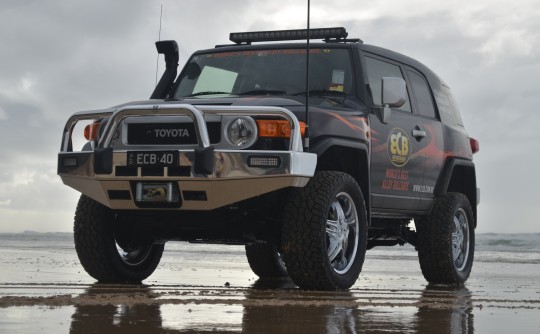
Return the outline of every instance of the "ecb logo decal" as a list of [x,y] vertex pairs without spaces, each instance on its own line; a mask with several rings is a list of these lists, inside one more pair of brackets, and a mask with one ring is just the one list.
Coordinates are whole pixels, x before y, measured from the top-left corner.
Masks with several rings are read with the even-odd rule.
[[392,164],[397,167],[402,167],[406,165],[410,157],[411,147],[409,138],[404,130],[399,128],[395,128],[390,131],[387,144],[389,157]]

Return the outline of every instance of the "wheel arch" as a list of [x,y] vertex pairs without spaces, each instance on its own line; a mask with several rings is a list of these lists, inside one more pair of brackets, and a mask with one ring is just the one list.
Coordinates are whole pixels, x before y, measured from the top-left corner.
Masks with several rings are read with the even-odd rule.
[[368,224],[370,224],[370,180],[368,147],[366,143],[351,140],[335,138],[328,138],[312,146],[311,152],[318,154],[316,171],[338,171],[346,173],[352,176],[356,181],[360,187],[364,199],[367,212]]
[[479,203],[479,192],[477,188],[476,176],[474,163],[472,161],[453,158],[447,160],[445,164],[434,192],[436,197],[444,195],[450,192],[458,192],[463,194],[467,197],[472,208],[475,228],[477,225],[477,206]]

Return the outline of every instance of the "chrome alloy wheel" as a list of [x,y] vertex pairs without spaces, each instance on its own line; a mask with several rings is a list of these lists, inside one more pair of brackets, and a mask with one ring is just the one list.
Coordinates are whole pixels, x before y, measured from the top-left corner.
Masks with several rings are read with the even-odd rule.
[[147,259],[151,252],[152,248],[151,244],[143,246],[139,246],[139,248],[135,249],[123,250],[117,243],[116,246],[119,256],[123,263],[129,266],[136,266],[141,264]]
[[357,254],[359,235],[359,220],[355,204],[350,195],[344,192],[337,194],[330,207],[326,224],[327,253],[330,262],[336,273],[343,274],[349,270],[353,263]]
[[469,224],[467,216],[465,212],[461,207],[456,212],[453,219],[454,221],[455,229],[452,235],[452,251],[454,264],[457,270],[463,271],[466,266],[468,262],[470,243],[470,237]]

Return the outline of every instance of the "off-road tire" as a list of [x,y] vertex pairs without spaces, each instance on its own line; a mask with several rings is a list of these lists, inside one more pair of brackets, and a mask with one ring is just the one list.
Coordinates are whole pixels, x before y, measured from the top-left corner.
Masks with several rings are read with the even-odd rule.
[[115,236],[115,224],[116,216],[114,211],[86,196],[82,195],[77,206],[74,224],[74,238],[76,251],[81,264],[88,274],[100,282],[113,283],[138,283],[145,279],[153,273],[160,261],[164,248],[164,244],[151,244],[141,245],[140,251],[132,251],[127,254],[135,254],[136,258],[123,257],[119,252]]
[[263,279],[284,278],[288,277],[287,269],[280,254],[276,245],[272,244],[254,244],[245,246],[246,254],[250,268],[259,278]]
[[468,279],[473,265],[475,242],[474,220],[472,210],[467,197],[460,193],[449,193],[437,199],[429,217],[421,219],[415,221],[418,238],[417,246],[420,265],[423,275],[428,282],[434,284],[450,284],[461,285]]
[[[365,256],[367,223],[365,204],[360,188],[354,179],[349,174],[333,171],[325,171],[316,173],[306,186],[293,192],[285,208],[282,232],[282,246],[283,256],[290,276],[294,283],[302,289],[311,290],[341,290],[350,288],[356,281],[361,271]],[[338,259],[331,251],[337,249],[332,246],[332,234],[329,230],[332,220],[339,221],[334,215],[339,211],[338,207],[345,208],[345,216],[354,214],[356,222],[351,224],[351,216],[346,224],[336,224],[337,230],[349,241],[341,244],[341,260],[347,257],[347,261],[339,263],[330,259]],[[345,223],[348,219],[342,219]]]

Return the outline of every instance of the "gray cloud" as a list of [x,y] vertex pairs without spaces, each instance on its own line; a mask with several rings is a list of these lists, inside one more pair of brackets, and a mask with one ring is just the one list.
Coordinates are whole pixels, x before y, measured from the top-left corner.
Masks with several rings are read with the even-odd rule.
[[[63,186],[56,174],[56,156],[64,123],[70,114],[79,110],[101,108],[128,101],[148,98],[155,84],[156,54],[153,44],[158,37],[160,3],[140,0],[124,1],[1,1],[0,10],[0,143],[0,231],[42,230],[69,231],[78,193]],[[516,0],[511,3],[496,0],[439,2],[424,0],[403,1],[395,0],[366,3],[349,0],[336,3],[312,2],[311,27],[346,26],[351,37],[360,37],[366,42],[404,53],[425,63],[450,84],[456,95],[469,133],[480,140],[481,150],[476,157],[477,173],[482,191],[479,232],[539,231],[536,222],[540,210],[532,204],[540,200],[535,169],[539,162],[536,151],[540,114],[535,110],[539,94],[535,79],[540,76],[540,12],[535,0]],[[193,51],[228,42],[228,32],[235,31],[299,28],[305,25],[305,3],[294,4],[284,0],[268,2],[248,1],[167,1],[160,2],[164,5],[161,39],[177,39],[180,46],[181,62],[185,61]]]

